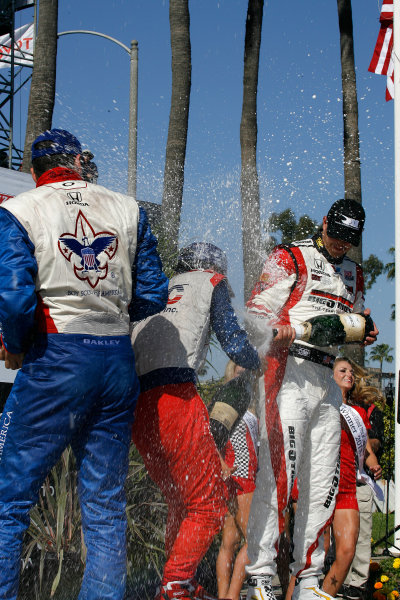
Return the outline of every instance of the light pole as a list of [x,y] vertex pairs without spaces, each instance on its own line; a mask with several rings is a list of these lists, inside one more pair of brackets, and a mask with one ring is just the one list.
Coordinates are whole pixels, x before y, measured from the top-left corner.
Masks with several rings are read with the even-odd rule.
[[130,95],[129,118],[129,131],[128,154],[128,194],[136,200],[137,164],[137,136],[138,94],[138,44],[137,40],[132,40],[130,49],[121,42],[110,36],[95,31],[85,30],[71,30],[58,33],[58,37],[69,34],[88,34],[93,35],[107,39],[115,43],[124,49],[130,55]]

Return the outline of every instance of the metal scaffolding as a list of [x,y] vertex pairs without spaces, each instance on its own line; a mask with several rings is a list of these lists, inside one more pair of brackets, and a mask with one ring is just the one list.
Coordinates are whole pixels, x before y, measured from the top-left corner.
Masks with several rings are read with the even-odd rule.
[[[23,150],[16,147],[14,143],[14,97],[32,77],[33,55],[15,42],[15,11],[35,6],[34,30],[36,21],[36,0],[0,0],[0,10],[3,14],[8,11],[10,15],[9,33],[0,37],[0,64],[9,66],[6,71],[3,67],[4,75],[0,71],[0,166],[18,169],[22,161]],[[28,75],[26,69],[30,69]]]

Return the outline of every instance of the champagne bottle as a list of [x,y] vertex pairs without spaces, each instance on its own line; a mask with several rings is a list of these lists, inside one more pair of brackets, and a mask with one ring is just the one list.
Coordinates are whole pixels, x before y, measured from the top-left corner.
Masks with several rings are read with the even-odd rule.
[[223,451],[230,436],[240,419],[245,413],[251,401],[253,383],[255,379],[255,373],[250,370],[246,370],[236,377],[230,380],[217,391],[212,400],[210,407],[210,428],[216,444],[219,451]]
[[295,326],[296,334],[296,339],[304,341],[317,346],[323,346],[347,344],[362,343],[370,332],[374,329],[373,321],[369,315],[353,313],[345,313],[340,315],[330,314],[318,316],[311,318],[307,321]]

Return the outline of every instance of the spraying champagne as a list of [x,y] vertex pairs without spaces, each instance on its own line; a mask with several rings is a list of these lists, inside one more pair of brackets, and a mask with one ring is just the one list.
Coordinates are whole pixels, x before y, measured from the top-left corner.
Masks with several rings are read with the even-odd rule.
[[[346,344],[363,343],[370,331],[373,331],[374,327],[372,318],[368,315],[353,313],[346,313],[338,315],[334,314],[316,316],[300,324],[293,326],[296,332],[296,339],[318,346],[325,346]],[[274,330],[274,336],[278,333]]]

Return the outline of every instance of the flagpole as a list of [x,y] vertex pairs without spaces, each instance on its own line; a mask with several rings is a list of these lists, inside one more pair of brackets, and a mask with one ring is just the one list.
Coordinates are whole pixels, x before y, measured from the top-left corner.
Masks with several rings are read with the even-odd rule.
[[[395,404],[395,504],[395,527],[400,524],[400,429],[399,398],[400,384],[399,380],[400,364],[400,122],[400,0],[393,0],[393,47],[392,56],[394,63],[394,176],[395,184],[394,188],[395,210],[395,293],[396,309],[395,342],[396,395]],[[390,549],[391,553],[396,555],[400,554],[400,530],[394,534],[394,547]]]

